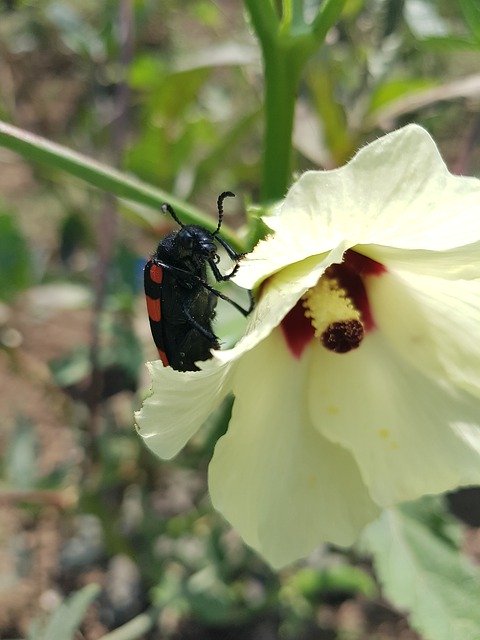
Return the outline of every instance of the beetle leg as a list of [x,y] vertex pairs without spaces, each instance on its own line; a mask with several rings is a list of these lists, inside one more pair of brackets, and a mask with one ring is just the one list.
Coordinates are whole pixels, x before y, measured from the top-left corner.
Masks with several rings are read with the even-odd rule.
[[252,293],[248,289],[248,293],[250,302],[249,308],[245,309],[239,304],[207,283],[202,280],[202,285],[208,290],[223,300],[229,303],[241,313],[245,316],[248,316],[253,309],[254,305],[254,301]]
[[250,314],[254,307],[254,299],[252,293],[248,289],[248,293],[250,302],[248,310],[244,308],[236,302],[213,287],[199,277],[187,270],[181,269],[180,267],[172,266],[152,258],[152,261],[159,266],[174,273],[185,275],[202,285],[206,289],[218,297],[230,304],[246,317]]
[[224,240],[219,236],[215,236],[215,238],[222,246],[225,250],[228,255],[232,260],[237,261],[243,258],[245,254],[241,253],[238,253]]
[[215,278],[218,282],[225,281],[229,280],[235,275],[239,268],[238,262],[234,267],[232,271],[228,274],[223,275],[219,270],[215,262],[211,259],[209,259],[208,262]]
[[190,314],[190,310],[187,304],[182,300],[182,309],[187,319],[192,326],[200,333],[206,338],[211,341],[216,343],[219,341],[216,335],[204,328],[201,324],[196,321],[194,317]]

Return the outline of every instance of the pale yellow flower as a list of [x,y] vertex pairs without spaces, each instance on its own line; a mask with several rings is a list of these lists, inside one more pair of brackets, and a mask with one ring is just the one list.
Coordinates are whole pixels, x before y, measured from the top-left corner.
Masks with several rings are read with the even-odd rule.
[[304,173],[265,222],[274,232],[243,260],[236,282],[248,288],[259,285],[258,301],[245,335],[234,348],[218,352],[196,372],[179,373],[156,362],[149,363],[154,386],[137,417],[138,430],[149,447],[162,458],[174,457],[229,392],[236,396],[227,433],[218,441],[209,469],[209,488],[213,504],[252,546],[276,567],[305,555],[323,540],[348,546],[383,507],[480,481],[480,180],[450,175],[427,131],[413,124],[384,137],[363,148],[346,166],[332,171]]

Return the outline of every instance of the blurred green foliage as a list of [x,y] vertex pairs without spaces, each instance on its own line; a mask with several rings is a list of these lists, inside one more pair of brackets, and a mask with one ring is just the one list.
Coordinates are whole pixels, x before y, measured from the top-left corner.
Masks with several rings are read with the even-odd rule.
[[90,604],[98,594],[100,588],[96,585],[88,585],[78,592],[71,596],[62,603],[51,617],[43,624],[41,620],[35,620],[32,625],[26,640],[75,640],[77,628],[79,627],[87,609]]
[[[1,153],[0,189],[5,193],[0,215],[0,342],[5,375],[12,374],[26,398],[40,387],[51,403],[61,405],[62,429],[70,433],[69,448],[48,466],[46,452],[57,445],[44,430],[44,416],[27,405],[9,414],[11,398],[3,398],[2,417],[7,425],[1,466],[3,491],[13,494],[33,531],[55,508],[60,513],[62,542],[52,570],[43,577],[47,588],[66,594],[81,588],[91,572],[105,580],[93,614],[105,633],[116,627],[125,628],[121,638],[278,638],[282,640],[317,638],[369,638],[367,606],[380,608],[377,585],[367,559],[338,550],[322,549],[304,563],[276,575],[214,515],[205,496],[205,470],[216,440],[226,427],[231,406],[229,399],[176,461],[161,465],[144,450],[130,423],[138,387],[143,392],[142,362],[153,354],[140,292],[142,261],[171,224],[157,212],[144,214],[145,203],[120,201],[115,225],[103,225],[106,197],[47,164],[32,164],[26,175],[23,162]],[[136,175],[180,202],[191,200],[203,211],[212,209],[216,194],[229,188],[242,196],[229,205],[228,226],[242,230],[244,204],[261,201],[264,103],[260,48],[239,2],[131,0],[134,52],[124,64],[118,1],[10,0],[0,4],[0,114],[3,119]],[[349,159],[358,147],[386,130],[413,120],[427,125],[439,142],[451,168],[462,173],[479,173],[480,14],[476,0],[347,0],[340,22],[329,33],[325,45],[312,52],[299,81],[293,139],[293,170],[336,167]],[[446,518],[441,504],[436,502],[427,522],[395,516],[401,536],[382,533],[384,540],[404,544],[427,580],[421,560],[429,548],[439,558],[440,570],[466,580],[455,537],[447,544],[445,520],[458,539],[458,526]],[[29,632],[28,639],[72,637],[96,593],[89,589],[78,592]],[[97,302],[93,314],[85,315],[85,297],[57,300],[47,285],[81,285]],[[56,354],[44,355],[37,324],[44,330],[53,314],[60,315]],[[338,613],[347,601],[366,619],[350,630]],[[111,578],[115,560],[127,557],[134,567],[126,578]],[[397,583],[386,588],[401,605],[412,603]],[[129,90],[123,115],[118,113],[119,89]],[[26,636],[21,617],[5,631]],[[124,600],[113,594],[119,581],[128,592]],[[319,2],[304,2],[306,14],[313,16]],[[420,611],[420,627],[427,637],[431,630]],[[469,583],[468,602],[476,599],[478,590]],[[114,125],[122,117],[125,137]],[[443,609],[448,622],[457,612]],[[389,549],[384,549],[383,562],[389,563]],[[376,567],[382,575],[382,553]]]
[[16,221],[14,216],[8,213],[0,213],[0,299],[6,301],[10,300],[21,291],[28,287],[34,280],[31,272],[32,266],[30,257],[30,253],[27,241]]

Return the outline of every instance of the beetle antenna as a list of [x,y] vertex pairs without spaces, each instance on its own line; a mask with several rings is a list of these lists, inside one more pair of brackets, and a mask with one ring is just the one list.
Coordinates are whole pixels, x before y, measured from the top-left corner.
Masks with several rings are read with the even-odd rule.
[[213,233],[214,237],[220,230],[223,218],[223,201],[228,197],[235,197],[235,194],[229,191],[225,191],[227,192],[222,192],[219,196],[217,200],[218,216],[218,224],[216,229]]
[[167,213],[178,223],[180,227],[184,227],[185,226],[180,220],[173,209],[168,203],[164,203],[163,205],[162,203],[161,209],[163,213]]

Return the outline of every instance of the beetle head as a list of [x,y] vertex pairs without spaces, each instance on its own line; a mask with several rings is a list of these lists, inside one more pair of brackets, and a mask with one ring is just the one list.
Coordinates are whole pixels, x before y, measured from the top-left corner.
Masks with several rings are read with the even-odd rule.
[[185,225],[176,233],[176,244],[178,248],[184,256],[197,256],[203,259],[215,259],[217,252],[217,248],[213,234],[200,226],[192,225]]

